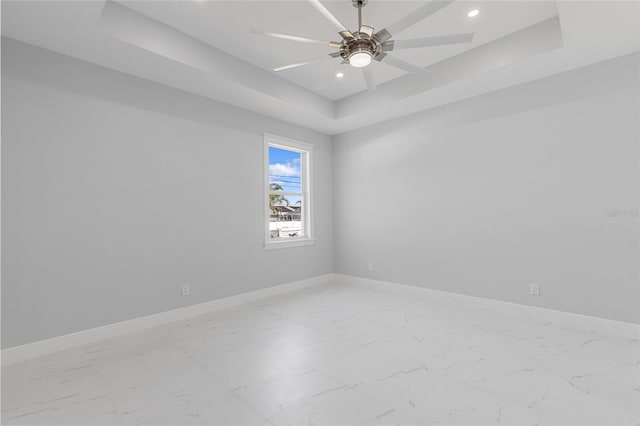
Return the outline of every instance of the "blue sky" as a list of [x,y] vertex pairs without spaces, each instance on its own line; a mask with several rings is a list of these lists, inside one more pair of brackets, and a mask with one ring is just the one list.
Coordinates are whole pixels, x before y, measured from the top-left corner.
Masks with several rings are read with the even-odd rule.
[[301,154],[296,152],[290,151],[283,149],[273,147],[269,147],[269,171],[270,183],[278,183],[283,187],[284,191],[301,192],[301,175],[300,166]]

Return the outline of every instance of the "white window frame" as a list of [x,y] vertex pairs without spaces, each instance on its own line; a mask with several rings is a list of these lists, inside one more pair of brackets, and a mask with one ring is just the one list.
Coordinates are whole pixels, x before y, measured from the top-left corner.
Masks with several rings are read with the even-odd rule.
[[[315,241],[313,234],[312,210],[313,180],[312,168],[313,156],[313,146],[309,144],[295,140],[271,134],[264,133],[264,208],[263,221],[265,225],[264,245],[266,249],[276,249],[312,245]],[[269,219],[271,212],[269,205],[270,186],[269,173],[269,147],[274,147],[296,152],[301,153],[301,189],[303,198],[302,209],[303,230],[304,236],[297,238],[291,238],[284,240],[275,240],[271,238],[269,227]],[[279,194],[285,195],[293,193],[278,191]]]

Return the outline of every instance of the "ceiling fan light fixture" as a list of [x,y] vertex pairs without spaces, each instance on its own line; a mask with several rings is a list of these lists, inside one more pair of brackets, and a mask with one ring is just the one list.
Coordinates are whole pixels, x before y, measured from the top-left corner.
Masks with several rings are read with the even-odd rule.
[[363,68],[367,66],[371,63],[372,59],[372,53],[366,50],[358,50],[354,52],[349,56],[349,62],[352,67],[357,68]]

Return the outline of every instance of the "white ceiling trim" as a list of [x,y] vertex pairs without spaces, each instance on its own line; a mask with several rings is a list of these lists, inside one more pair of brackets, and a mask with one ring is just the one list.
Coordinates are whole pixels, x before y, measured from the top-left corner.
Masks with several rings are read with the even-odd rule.
[[333,102],[311,91],[293,84],[277,75],[265,71],[202,42],[188,35],[111,0],[107,0],[103,8],[99,23],[100,30],[112,37],[129,44],[175,61],[181,64],[216,76],[227,84],[231,83],[267,95],[285,102],[295,102],[298,108],[303,108],[331,118],[335,117],[335,106]]
[[374,109],[380,105],[398,101],[422,94],[437,87],[463,80],[502,67],[515,63],[523,58],[530,57],[562,47],[563,44],[560,23],[557,16],[468,51],[429,66],[430,74],[426,77],[409,74],[390,81],[379,86],[375,92],[362,92],[340,100],[336,102],[338,118],[344,118],[362,112],[364,106]]

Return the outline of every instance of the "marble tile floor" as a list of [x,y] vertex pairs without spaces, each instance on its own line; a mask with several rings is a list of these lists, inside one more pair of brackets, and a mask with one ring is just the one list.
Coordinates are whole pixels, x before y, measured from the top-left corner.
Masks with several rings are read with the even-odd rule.
[[44,425],[492,425],[635,425],[640,424],[639,339],[622,338],[541,320],[513,317],[473,304],[460,305],[433,300],[426,291],[406,291],[404,285],[393,291],[353,284],[334,282],[271,298],[7,366],[2,371],[2,424]]

